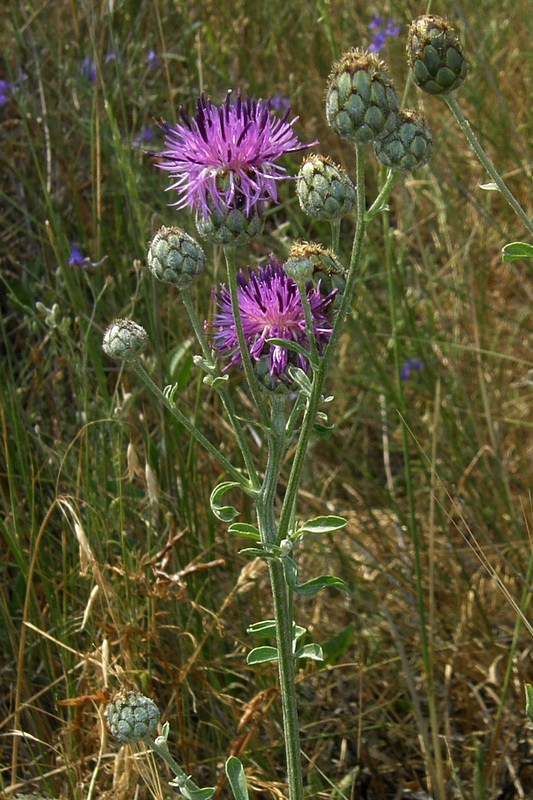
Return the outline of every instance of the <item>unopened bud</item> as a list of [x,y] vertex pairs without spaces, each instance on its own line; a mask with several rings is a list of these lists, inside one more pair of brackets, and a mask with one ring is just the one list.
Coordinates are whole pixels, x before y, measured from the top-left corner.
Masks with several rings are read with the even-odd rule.
[[468,65],[456,35],[447,20],[435,15],[426,15],[418,18],[412,22],[409,28],[407,50],[409,65],[412,69],[414,81],[422,90],[434,95],[452,92],[463,82],[467,75]]
[[381,136],[386,135],[394,125],[399,106],[397,97],[385,63],[374,54],[362,49],[352,49],[341,57],[339,61],[334,64],[329,77],[326,100],[326,115],[329,124],[336,133],[342,137],[360,144],[375,140]]
[[377,159],[390,168],[398,170],[415,170],[425,165],[429,159],[432,151],[433,139],[431,132],[424,118],[417,111],[399,111],[396,127],[385,137],[375,142],[374,146]]
[[155,235],[150,244],[147,257],[147,263],[150,270],[159,281],[175,285],[179,289],[188,287],[203,271],[205,263],[205,255],[203,250],[193,237],[177,227],[162,227]]
[[148,336],[144,328],[133,321],[128,319],[116,319],[107,329],[105,332],[102,346],[105,353],[111,357],[120,360],[136,360],[142,352],[146,349],[148,342]]
[[150,736],[156,729],[160,720],[160,713],[156,704],[149,698],[135,692],[119,693],[107,707],[106,712],[110,730],[113,736],[123,743],[128,744],[136,743]]
[[297,186],[297,193],[301,208],[307,214],[315,219],[332,221],[339,220],[354,209],[356,202],[356,193],[354,185],[346,172],[327,157],[311,153],[304,161],[299,172]]

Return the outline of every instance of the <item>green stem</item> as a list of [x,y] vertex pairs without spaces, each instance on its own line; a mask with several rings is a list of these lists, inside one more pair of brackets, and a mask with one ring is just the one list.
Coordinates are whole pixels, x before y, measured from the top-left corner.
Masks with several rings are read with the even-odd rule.
[[498,187],[504,197],[524,224],[529,232],[533,235],[533,222],[528,216],[509,189],[476,137],[469,122],[464,115],[460,107],[454,97],[450,95],[444,95],[443,98],[454,115],[463,133],[479,160]]
[[180,786],[191,792],[197,792],[201,790],[184,771],[171,755],[167,744],[163,737],[159,737],[154,741],[151,737],[147,737],[143,740],[148,746],[164,760],[174,774],[178,779]]
[[366,220],[369,221],[374,216],[381,211],[388,198],[389,195],[397,179],[398,173],[392,170],[388,170],[385,181],[378,195],[370,208],[366,213]]
[[297,447],[290,474],[279,522],[278,539],[286,538],[293,513],[303,465],[321,397],[321,393],[327,370],[345,324],[345,318],[353,299],[366,224],[365,174],[364,167],[365,150],[356,146],[357,221],[346,285],[337,314],[330,339],[313,379],[313,390],[305,411]]
[[[228,417],[233,429],[253,487],[259,490],[259,481],[251,452],[240,421],[237,415],[229,393],[224,385],[219,385],[216,389],[221,399]],[[190,321],[203,353],[204,358],[215,376],[221,375],[218,369],[210,347],[197,314],[189,289],[182,289],[181,293],[182,299],[187,311]]]
[[[303,800],[303,781],[300,751],[300,741],[295,678],[295,668],[293,650],[293,629],[291,591],[287,585],[282,564],[279,560],[268,559],[273,600],[278,654],[278,664],[287,768],[287,779],[289,790],[289,800]],[[257,514],[261,538],[264,544],[273,544],[277,538],[277,527],[275,515],[275,503],[285,448],[285,397],[273,395],[271,399],[271,418],[268,460],[263,485],[257,500]]]
[[226,247],[224,250],[226,260],[228,281],[232,308],[242,361],[244,372],[254,401],[261,415],[264,424],[268,425],[268,418],[262,391],[254,371],[244,334],[241,316],[238,301],[238,291],[235,260],[236,250],[234,247]]
[[197,440],[200,445],[218,461],[234,480],[240,484],[244,490],[250,487],[249,482],[241,472],[228,461],[223,455],[190,421],[162,391],[152,379],[143,366],[140,361],[129,361],[128,364],[143,382],[163,404],[180,424]]

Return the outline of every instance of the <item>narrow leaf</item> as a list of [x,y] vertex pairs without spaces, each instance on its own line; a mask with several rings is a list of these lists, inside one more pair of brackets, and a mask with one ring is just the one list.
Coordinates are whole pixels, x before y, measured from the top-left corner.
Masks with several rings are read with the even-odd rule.
[[324,659],[322,648],[316,643],[310,643],[305,645],[301,648],[295,653],[295,658],[307,658],[318,661],[323,661]]
[[275,636],[276,630],[276,625],[275,620],[271,619],[267,619],[251,624],[247,629],[247,633],[258,636]]
[[331,587],[335,587],[345,589],[347,584],[341,579],[334,576],[328,576],[324,575],[310,580],[302,584],[296,584],[293,591],[306,596],[312,596],[316,594],[324,588]]
[[251,524],[247,523],[238,523],[238,522],[230,525],[228,529],[229,532],[238,536],[256,541],[260,541],[260,535],[259,531],[257,527]]
[[503,260],[506,263],[525,258],[533,258],[533,245],[523,242],[513,242],[506,245],[502,248]]
[[271,558],[269,559],[279,558],[277,553],[270,552],[264,549],[251,547],[249,548],[244,548],[239,551],[239,555],[244,555],[252,557]]
[[238,516],[239,512],[232,506],[226,506],[222,505],[221,500],[224,494],[231,489],[240,486],[239,482],[231,481],[226,481],[216,486],[212,492],[210,498],[210,503],[212,511],[216,518],[224,522],[230,522]]
[[348,521],[344,518],[339,516],[330,515],[316,517],[306,522],[298,529],[298,533],[305,532],[309,532],[323,534],[336,531],[347,525]]
[[234,756],[230,756],[227,760],[225,766],[225,771],[233,793],[235,800],[248,800],[248,789],[244,769],[242,764],[239,759]]
[[259,664],[278,660],[278,651],[276,647],[268,646],[262,646],[252,649],[246,659],[249,665]]
[[296,352],[301,355],[309,361],[311,360],[311,355],[303,346],[296,342],[279,338],[270,338],[266,340],[267,344],[278,346],[288,350]]

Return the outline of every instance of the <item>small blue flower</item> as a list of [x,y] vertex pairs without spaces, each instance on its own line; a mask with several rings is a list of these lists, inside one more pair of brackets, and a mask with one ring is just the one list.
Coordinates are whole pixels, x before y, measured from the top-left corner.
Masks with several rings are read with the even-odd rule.
[[89,257],[84,256],[76,243],[71,243],[71,250],[69,260],[69,265],[72,266],[82,268],[91,268],[99,266],[100,262],[92,262]]
[[145,126],[136,137],[132,140],[133,146],[139,146],[144,143],[154,138],[156,134],[154,130],[149,126]]
[[422,360],[416,358],[412,359],[407,359],[403,365],[400,372],[400,376],[402,381],[404,382],[408,380],[414,372],[420,373],[424,367]]
[[82,76],[88,80],[92,83],[94,83],[96,79],[96,66],[94,60],[90,56],[86,56],[82,62],[81,71]]
[[8,101],[12,93],[13,89],[12,84],[5,80],[0,80],[0,106],[5,105]]
[[151,48],[149,52],[147,53],[146,58],[146,62],[148,69],[152,70],[159,68],[161,64],[159,56],[155,49]]
[[369,51],[375,53],[379,53],[385,45],[387,37],[396,36],[400,33],[401,26],[396,23],[394,19],[389,19],[385,20],[382,16],[375,16],[368,25],[368,28],[373,32],[371,43],[368,48]]
[[289,98],[283,96],[277,93],[270,98],[270,104],[271,108],[277,111],[284,111],[290,108],[291,104]]

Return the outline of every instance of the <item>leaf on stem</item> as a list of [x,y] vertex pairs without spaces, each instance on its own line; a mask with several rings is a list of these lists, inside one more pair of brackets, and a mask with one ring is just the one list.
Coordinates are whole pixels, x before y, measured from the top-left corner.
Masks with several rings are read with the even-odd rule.
[[234,756],[230,756],[227,760],[225,766],[225,771],[233,793],[235,800],[248,800],[248,789],[243,766],[239,759]]
[[275,661],[278,659],[278,651],[276,647],[270,646],[261,646],[251,650],[246,659],[248,665],[252,665]]
[[322,534],[330,533],[338,530],[346,526],[348,522],[345,518],[333,515],[329,515],[327,516],[318,516],[306,522],[297,530],[296,534],[307,532]]
[[226,492],[233,488],[240,486],[239,482],[231,481],[225,481],[214,488],[210,497],[210,501],[211,509],[216,518],[224,522],[230,522],[238,516],[239,512],[232,506],[226,506],[221,504],[221,499]]
[[229,526],[228,531],[229,532],[242,538],[250,539],[256,541],[260,541],[260,533],[258,528],[254,525],[247,523],[234,523]]
[[513,261],[528,258],[533,258],[533,245],[523,242],[513,242],[505,245],[502,249],[503,259],[504,263],[509,263]]

